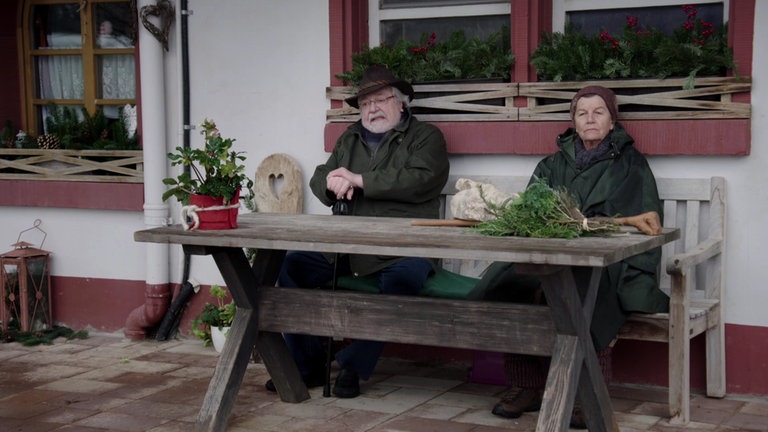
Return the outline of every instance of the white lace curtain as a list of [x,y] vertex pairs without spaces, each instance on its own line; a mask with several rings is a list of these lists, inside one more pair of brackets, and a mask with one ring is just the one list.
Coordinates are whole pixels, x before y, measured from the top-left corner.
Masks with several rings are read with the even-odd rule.
[[[80,56],[74,55],[63,56],[39,56],[38,61],[38,66],[40,93],[41,98],[48,99],[84,99],[84,82],[82,60]],[[108,99],[134,99],[136,94],[135,75],[135,61],[133,55],[124,55],[115,54],[100,56],[101,84],[101,98]],[[48,35],[48,47],[52,49],[81,48],[81,36],[77,34],[52,33]],[[127,47],[131,46],[130,41],[125,38],[109,35],[102,35],[97,40],[99,47],[106,48]],[[119,118],[119,108],[115,106],[103,106],[105,116],[112,118]]]

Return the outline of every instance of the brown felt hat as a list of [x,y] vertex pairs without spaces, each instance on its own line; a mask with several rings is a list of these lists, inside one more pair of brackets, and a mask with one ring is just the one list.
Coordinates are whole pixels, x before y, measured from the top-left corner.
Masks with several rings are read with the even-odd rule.
[[376,65],[371,65],[364,72],[356,95],[345,99],[348,104],[355,108],[359,108],[358,101],[360,97],[373,93],[385,87],[395,87],[412,100],[414,95],[413,87],[406,81],[396,78],[392,72],[384,66]]
[[618,107],[616,95],[612,90],[601,86],[587,86],[578,91],[571,101],[570,112],[571,119],[573,120],[577,103],[580,98],[585,96],[598,95],[603,99],[611,115],[613,121],[617,121],[618,111]]

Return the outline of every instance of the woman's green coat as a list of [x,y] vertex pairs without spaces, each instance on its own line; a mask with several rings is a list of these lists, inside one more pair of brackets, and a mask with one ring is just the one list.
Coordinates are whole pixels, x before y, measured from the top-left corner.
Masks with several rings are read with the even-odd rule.
[[[577,136],[574,129],[569,129],[557,138],[558,151],[540,161],[535,169],[531,181],[542,177],[551,187],[565,187],[580,205],[580,209],[586,217],[603,216],[630,216],[656,210],[663,219],[663,210],[659,199],[654,176],[644,156],[633,147],[634,140],[628,135],[620,124],[616,123],[613,131],[610,135],[611,151],[600,160],[583,170],[577,170],[575,163],[575,143]],[[603,270],[591,327],[593,339],[598,349],[605,348],[617,334],[630,312],[656,313],[668,311],[668,296],[658,289],[658,275],[661,252],[658,248],[609,266]],[[506,263],[493,263],[470,297],[507,301],[529,301],[533,299],[531,278],[515,274],[513,265]],[[576,269],[575,274],[582,296],[588,277],[589,269]],[[510,286],[521,287],[516,293]]]

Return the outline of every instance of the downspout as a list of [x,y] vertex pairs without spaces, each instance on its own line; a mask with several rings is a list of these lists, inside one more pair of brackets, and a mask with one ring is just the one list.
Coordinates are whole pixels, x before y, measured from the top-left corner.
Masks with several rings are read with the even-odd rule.
[[[162,179],[166,177],[167,170],[166,145],[166,126],[163,46],[144,26],[139,26],[139,32],[141,99],[140,107],[144,156],[144,222],[147,228],[166,226],[169,220],[169,206],[162,202],[163,186]],[[166,244],[146,243],[146,268],[145,303],[130,312],[126,321],[124,333],[128,339],[146,339],[148,330],[158,324],[163,317],[170,303],[171,293],[169,282],[169,268],[170,246]],[[139,0],[137,6],[138,10],[153,5],[152,0]]]

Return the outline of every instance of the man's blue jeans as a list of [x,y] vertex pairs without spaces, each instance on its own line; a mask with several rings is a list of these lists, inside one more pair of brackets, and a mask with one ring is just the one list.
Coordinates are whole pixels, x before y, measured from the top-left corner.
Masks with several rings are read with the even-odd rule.
[[[317,288],[333,280],[333,263],[328,261],[323,254],[316,252],[290,251],[286,256],[278,278],[278,286],[289,287]],[[422,258],[404,258],[378,272],[380,294],[417,295],[420,291],[432,270],[432,266],[429,260]],[[286,342],[303,377],[319,373],[324,370],[326,355],[320,337],[300,334],[283,334]],[[357,372],[360,377],[365,380],[369,379],[384,346],[384,342],[355,340],[336,354],[336,360],[341,368]],[[348,255],[340,255],[337,269],[338,275],[350,274]],[[387,328],[380,331],[386,332]]]

